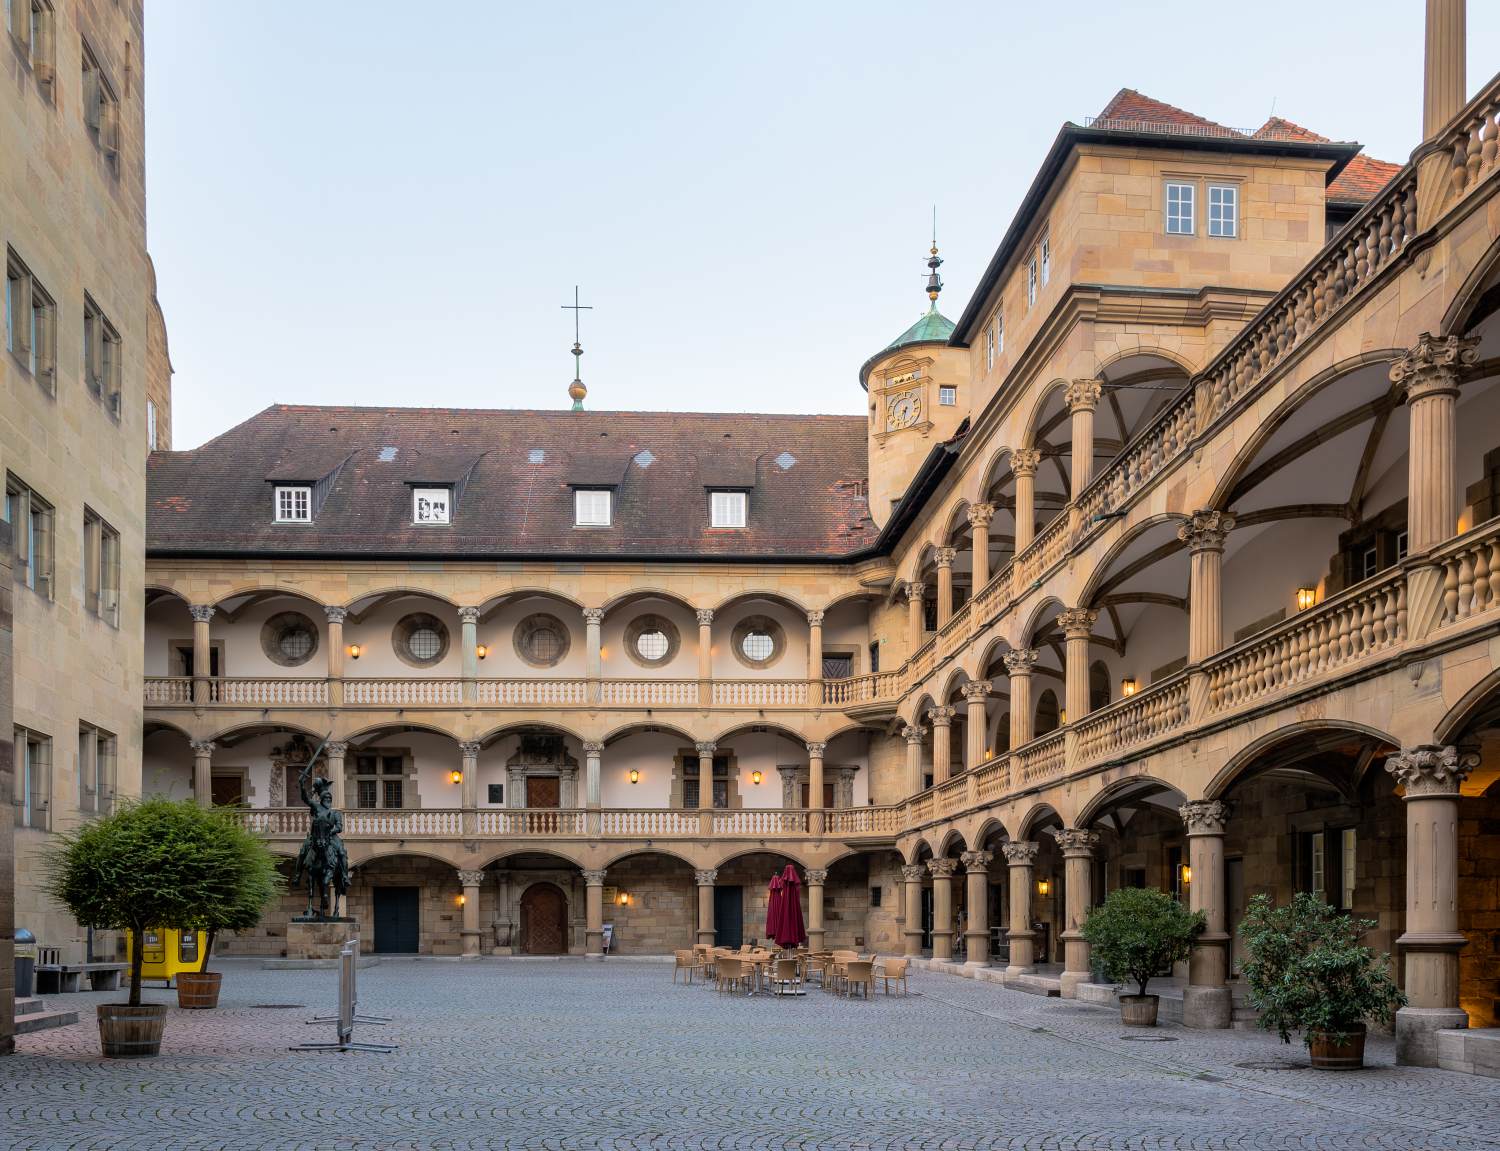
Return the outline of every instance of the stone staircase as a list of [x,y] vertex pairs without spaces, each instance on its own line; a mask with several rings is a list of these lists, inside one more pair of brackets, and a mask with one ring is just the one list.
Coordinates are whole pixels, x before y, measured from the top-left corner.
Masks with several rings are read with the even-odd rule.
[[42,998],[17,998],[15,1002],[15,1035],[21,1035],[43,1030],[71,1025],[79,1021],[78,1011],[49,1009]]

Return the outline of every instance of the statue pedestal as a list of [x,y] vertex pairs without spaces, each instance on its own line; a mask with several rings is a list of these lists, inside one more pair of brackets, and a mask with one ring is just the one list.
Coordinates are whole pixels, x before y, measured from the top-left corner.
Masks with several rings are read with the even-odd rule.
[[358,919],[342,918],[333,920],[310,920],[292,919],[288,924],[286,958],[290,960],[336,960],[344,943],[360,936],[360,925]]

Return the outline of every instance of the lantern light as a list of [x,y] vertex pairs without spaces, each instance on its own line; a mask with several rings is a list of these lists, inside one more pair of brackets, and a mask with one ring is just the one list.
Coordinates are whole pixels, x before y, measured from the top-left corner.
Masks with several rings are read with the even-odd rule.
[[1138,690],[1138,683],[1133,677],[1126,677],[1122,679],[1121,686],[1122,697],[1129,697],[1134,695]]
[[758,786],[763,782],[763,774],[760,770],[756,770],[751,773],[752,784]]
[[463,778],[463,774],[461,770],[453,770],[450,776],[451,782],[456,785],[461,783]]
[[353,660],[359,660],[362,648],[358,643],[351,643],[348,647],[348,653]]
[[1296,606],[1298,611],[1304,611],[1314,606],[1316,602],[1316,592],[1314,588],[1306,587],[1299,587],[1296,591]]
[[1191,873],[1191,867],[1185,864],[1181,865],[1180,872],[1181,883],[1185,886],[1191,883],[1192,876]]
[[630,897],[627,892],[621,891],[617,898],[617,904],[620,906],[628,906],[630,902]]
[[640,777],[640,773],[638,769],[632,768],[629,773],[629,779],[632,784],[638,784]]
[[1043,878],[1037,881],[1037,891],[1039,895],[1044,897],[1050,894],[1051,887],[1050,880]]
[[483,660],[487,657],[488,651],[487,645],[481,643],[476,646],[476,653],[479,660]]
[[461,906],[465,905],[466,901],[466,896],[462,894],[457,895],[457,904]]

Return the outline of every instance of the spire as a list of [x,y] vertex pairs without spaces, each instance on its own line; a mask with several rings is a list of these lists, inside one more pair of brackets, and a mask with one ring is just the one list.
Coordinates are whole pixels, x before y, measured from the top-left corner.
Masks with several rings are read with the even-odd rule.
[[580,340],[579,315],[582,310],[592,310],[592,306],[583,306],[578,303],[579,295],[578,285],[575,285],[575,304],[560,306],[565,310],[573,310],[575,314],[575,340],[570,353],[575,357],[575,377],[568,389],[568,394],[573,401],[572,411],[583,411],[583,401],[587,394],[587,389],[581,380],[581,358],[583,351]]
[[933,235],[929,258],[927,262],[930,272],[927,281],[927,293],[930,303],[930,311],[936,312],[936,302],[943,286],[938,270],[944,261],[938,255],[938,248],[936,240],[936,209],[934,205],[933,212]]

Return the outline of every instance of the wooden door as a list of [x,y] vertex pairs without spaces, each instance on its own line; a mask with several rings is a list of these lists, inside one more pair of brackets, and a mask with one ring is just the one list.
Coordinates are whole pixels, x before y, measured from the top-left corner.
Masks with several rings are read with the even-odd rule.
[[389,954],[414,954],[419,951],[420,929],[420,889],[416,887],[376,887],[373,891],[374,931],[374,952]]
[[[835,809],[835,785],[831,782],[824,782],[823,787],[823,809]],[[801,785],[802,808],[810,808],[810,782],[804,781]]]
[[528,887],[521,899],[520,908],[522,953],[530,955],[558,955],[566,953],[567,929],[566,917],[567,911],[566,899],[562,891],[552,883],[536,883]]
[[715,885],[714,890],[714,911],[715,945],[736,950],[745,942],[743,917],[744,907],[743,887],[738,885]]
[[556,809],[560,807],[560,778],[553,776],[531,776],[526,778],[526,807],[531,808],[543,808]]
[[213,807],[238,806],[244,804],[244,778],[239,774],[214,773],[211,777],[211,796]]

